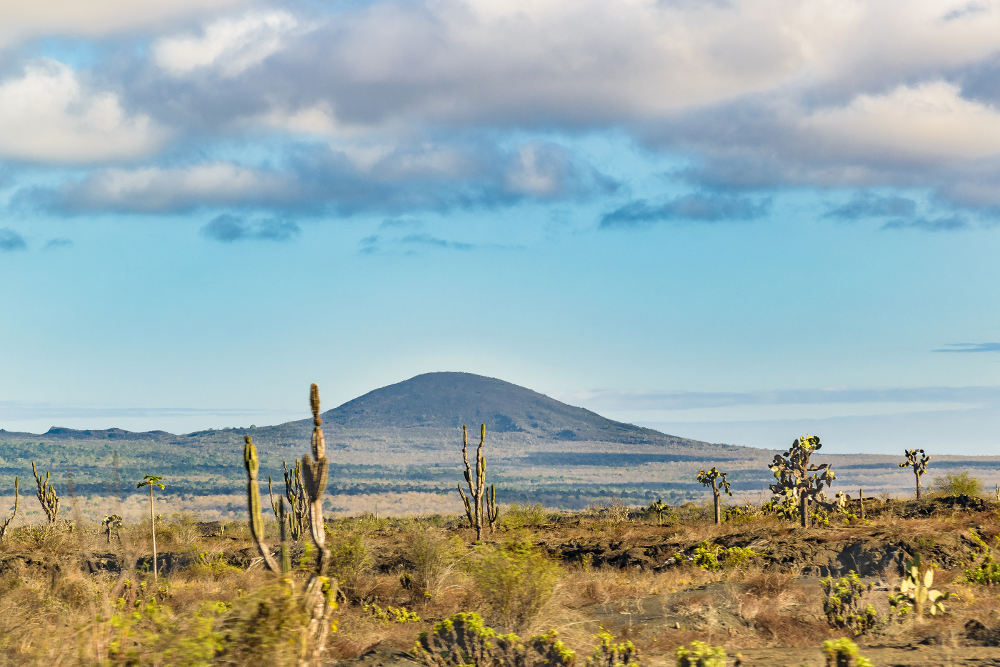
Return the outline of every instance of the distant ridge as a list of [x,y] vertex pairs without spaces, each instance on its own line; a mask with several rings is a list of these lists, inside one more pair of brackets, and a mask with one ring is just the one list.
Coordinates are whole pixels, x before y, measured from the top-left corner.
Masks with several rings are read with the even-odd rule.
[[502,380],[464,372],[433,372],[415,376],[407,380],[371,391],[323,414],[324,422],[352,429],[404,428],[423,427],[450,429],[466,424],[472,429],[484,423],[488,431],[495,433],[526,433],[540,438],[568,441],[586,440],[631,443],[659,443],[668,440],[684,441],[650,429],[611,420],[586,409],[569,405],[537,392]]
[[[492,434],[521,434],[543,441],[584,441],[629,444],[657,444],[688,449],[706,447],[708,443],[668,435],[655,430],[612,420],[584,408],[572,406],[535,391],[503,380],[465,372],[431,372],[373,390],[322,414],[325,426],[330,430],[376,433],[383,429],[414,429],[448,431],[467,425],[474,430],[482,423]],[[119,428],[97,429],[76,429],[53,426],[42,436],[51,439],[68,439],[177,442],[198,439],[226,438],[246,428],[207,429],[177,436],[162,430],[134,432]],[[256,436],[284,440],[301,437],[311,429],[311,419],[304,419],[271,426],[255,427]],[[728,449],[733,446],[712,445]]]

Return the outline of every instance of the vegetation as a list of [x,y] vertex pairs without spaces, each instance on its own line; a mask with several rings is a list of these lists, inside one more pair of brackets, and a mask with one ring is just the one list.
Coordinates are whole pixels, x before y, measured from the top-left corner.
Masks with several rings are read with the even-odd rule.
[[[551,512],[539,501],[511,504],[501,522],[492,485],[486,487],[483,425],[474,470],[462,439],[468,497],[459,485],[466,515],[383,518],[377,510],[354,518],[325,518],[324,504],[330,469],[317,386],[310,389],[311,449],[290,468],[282,461],[284,494],[268,488],[274,520],[261,505],[262,470],[277,470],[277,454],[263,460],[251,433],[243,439],[247,518],[239,522],[205,521],[191,515],[155,516],[153,486],[162,486],[162,477],[147,475],[136,487],[149,486],[153,534],[151,568],[143,526],[109,513],[101,523],[53,521],[59,503],[48,477],[35,473],[40,502],[49,497],[44,526],[14,521],[17,511],[2,525],[7,536],[0,548],[0,662],[15,664],[325,664],[357,657],[370,649],[406,651],[423,664],[602,665],[632,667],[647,659],[651,664],[720,665],[738,648],[760,665],[819,652],[817,637],[832,637],[823,647],[828,664],[867,664],[849,639],[831,640],[843,632],[925,652],[945,636],[950,650],[973,650],[1000,637],[1000,622],[993,617],[994,599],[976,586],[1000,583],[990,545],[1000,533],[998,508],[982,498],[934,496],[921,503],[840,495],[829,504],[821,491],[834,479],[829,464],[810,463],[820,438],[805,435],[771,462],[773,499],[763,505],[747,502],[727,510],[724,524],[719,499],[730,487],[716,466],[697,479],[713,489],[713,506],[607,496],[586,513]],[[889,586],[873,589],[874,577],[889,577]],[[901,554],[914,556],[896,571]]]
[[907,459],[899,464],[900,468],[911,466],[915,477],[915,494],[918,501],[921,499],[921,479],[931,458],[925,454],[924,449],[907,449],[903,451]]
[[33,474],[35,478],[37,487],[36,495],[46,516],[49,525],[55,524],[58,516],[59,508],[59,498],[54,488],[49,480],[51,474],[47,470],[43,479],[37,472],[34,461],[31,464]]
[[2,523],[0,523],[0,540],[3,540],[12,521],[13,521],[17,514],[19,502],[19,481],[17,477],[15,477],[14,488],[15,493],[14,496],[14,504],[10,515],[3,519]]
[[697,481],[702,484],[711,488],[713,495],[715,524],[721,524],[722,520],[720,497],[721,492],[725,491],[729,496],[733,496],[727,478],[727,473],[721,472],[714,466],[707,472],[700,470],[697,476]]
[[462,453],[465,468],[464,476],[469,489],[469,497],[464,494],[460,483],[458,488],[470,526],[476,531],[476,541],[481,540],[485,522],[491,533],[495,529],[499,511],[496,502],[495,486],[491,484],[487,489],[485,480],[486,472],[486,465],[484,456],[482,452],[485,440],[486,426],[482,423],[480,441],[477,447],[475,457],[476,462],[474,479],[468,456],[468,438],[466,426],[462,427],[463,442]]
[[769,487],[776,497],[780,497],[789,502],[793,501],[798,510],[802,528],[808,527],[810,516],[810,504],[824,503],[823,485],[829,486],[835,478],[832,470],[827,463],[817,465],[809,463],[811,455],[822,447],[818,436],[805,435],[795,440],[790,448],[782,454],[776,454],[769,467],[777,481]]
[[[154,487],[158,487],[162,490],[166,487],[162,482],[162,476],[156,476],[148,474],[141,481],[137,483],[137,489],[147,485],[149,489],[149,507],[150,525],[152,541],[152,563],[154,578],[154,582],[158,577],[155,516],[154,509]],[[110,540],[110,530],[109,532],[109,542]]]
[[937,490],[946,496],[954,497],[963,496],[975,497],[982,496],[983,492],[983,486],[980,480],[971,476],[967,471],[955,473],[950,473],[940,476],[935,479],[935,486]]

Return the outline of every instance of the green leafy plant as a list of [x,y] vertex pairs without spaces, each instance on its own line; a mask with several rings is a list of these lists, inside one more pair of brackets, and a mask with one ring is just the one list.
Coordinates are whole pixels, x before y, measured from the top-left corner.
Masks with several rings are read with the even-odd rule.
[[154,509],[154,485],[162,490],[166,488],[162,481],[162,476],[157,476],[146,474],[143,479],[137,483],[137,488],[141,488],[144,486],[149,486],[150,510],[150,515],[152,542],[153,565],[154,581],[158,579],[157,551],[156,542],[155,518]]
[[726,667],[727,654],[722,646],[713,646],[707,643],[699,641],[693,641],[687,646],[678,647],[676,651],[676,667]]
[[923,449],[905,449],[904,453],[906,457],[905,461],[898,464],[900,468],[912,467],[913,472],[915,476],[915,494],[918,501],[921,499],[921,479],[926,470],[927,465],[930,461],[931,457],[926,455]]
[[362,608],[370,614],[374,618],[385,623],[395,623],[420,622],[420,617],[416,612],[408,610],[404,607],[399,607],[387,606],[383,608],[373,603],[362,604]]
[[702,484],[711,488],[713,493],[714,511],[715,524],[721,524],[722,518],[720,497],[723,490],[731,497],[730,485],[727,479],[727,473],[720,471],[714,467],[707,472],[703,470],[699,471],[696,480]]
[[946,496],[953,497],[963,496],[976,497],[981,496],[983,492],[983,486],[981,481],[971,476],[967,470],[959,473],[949,473],[935,478],[935,487]]
[[703,569],[710,571],[718,571],[722,566],[718,558],[720,546],[712,545],[707,541],[699,544],[695,547],[692,558],[692,564]]
[[777,481],[769,486],[774,495],[793,499],[797,505],[801,526],[808,527],[810,515],[810,504],[825,503],[824,485],[829,486],[836,477],[828,464],[810,464],[810,456],[822,447],[819,436],[804,435],[794,441],[791,447],[782,454],[776,454],[769,467]]
[[991,548],[981,536],[974,530],[970,530],[970,537],[978,547],[970,553],[969,566],[964,569],[965,580],[971,583],[990,586],[1000,584],[1000,564],[993,559]]
[[871,590],[872,586],[861,581],[856,572],[852,570],[843,578],[824,577],[819,580],[825,597],[823,608],[831,627],[848,629],[855,637],[876,629],[883,621],[872,604],[862,606],[864,594]]
[[848,638],[839,638],[841,639],[823,641],[822,649],[826,657],[826,663],[827,667],[872,667],[872,663],[865,658],[858,655],[859,650],[857,645]]
[[540,503],[530,504],[522,504],[513,503],[506,506],[499,523],[508,530],[514,530],[522,528],[537,527],[544,525],[548,519],[548,513]]
[[548,558],[540,549],[529,542],[521,541],[512,541],[500,546],[480,545],[466,566],[475,587],[482,596],[491,616],[506,629],[517,629],[527,626],[551,595],[561,570],[558,564]]

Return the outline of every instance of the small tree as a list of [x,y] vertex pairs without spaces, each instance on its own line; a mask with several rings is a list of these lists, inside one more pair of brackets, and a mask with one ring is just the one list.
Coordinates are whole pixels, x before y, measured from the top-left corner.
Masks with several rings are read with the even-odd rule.
[[900,468],[904,468],[912,466],[915,477],[916,499],[921,500],[921,479],[926,470],[927,465],[932,458],[926,455],[923,449],[906,449],[904,452],[907,460],[898,464]]
[[719,471],[715,466],[707,472],[703,470],[699,471],[697,477],[697,481],[711,488],[713,492],[714,508],[714,516],[716,524],[721,524],[721,508],[720,495],[723,490],[731,497],[730,485],[727,479],[727,473]]
[[822,447],[818,436],[805,435],[795,440],[790,448],[782,454],[776,454],[770,467],[777,481],[769,487],[775,495],[793,499],[797,502],[800,515],[800,523],[802,527],[808,527],[810,502],[822,502],[826,499],[822,489],[824,485],[829,486],[835,477],[828,464],[814,465],[809,463],[810,455]]
[[153,565],[154,581],[158,581],[157,555],[155,529],[154,500],[154,486],[158,486],[162,490],[166,487],[162,482],[162,476],[156,476],[147,474],[142,481],[137,483],[137,488],[144,486],[149,486],[151,528],[152,542]]

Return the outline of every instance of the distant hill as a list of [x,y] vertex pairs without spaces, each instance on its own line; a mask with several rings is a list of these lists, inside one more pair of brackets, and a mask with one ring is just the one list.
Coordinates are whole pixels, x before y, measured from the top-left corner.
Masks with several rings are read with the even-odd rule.
[[475,430],[482,423],[490,433],[525,433],[539,438],[563,441],[601,441],[627,443],[659,443],[672,438],[654,430],[611,420],[583,408],[571,406],[529,389],[501,380],[464,372],[434,372],[416,376],[407,380],[374,390],[323,414],[324,423],[340,425],[352,429],[406,428],[423,427],[454,429],[464,424]]

